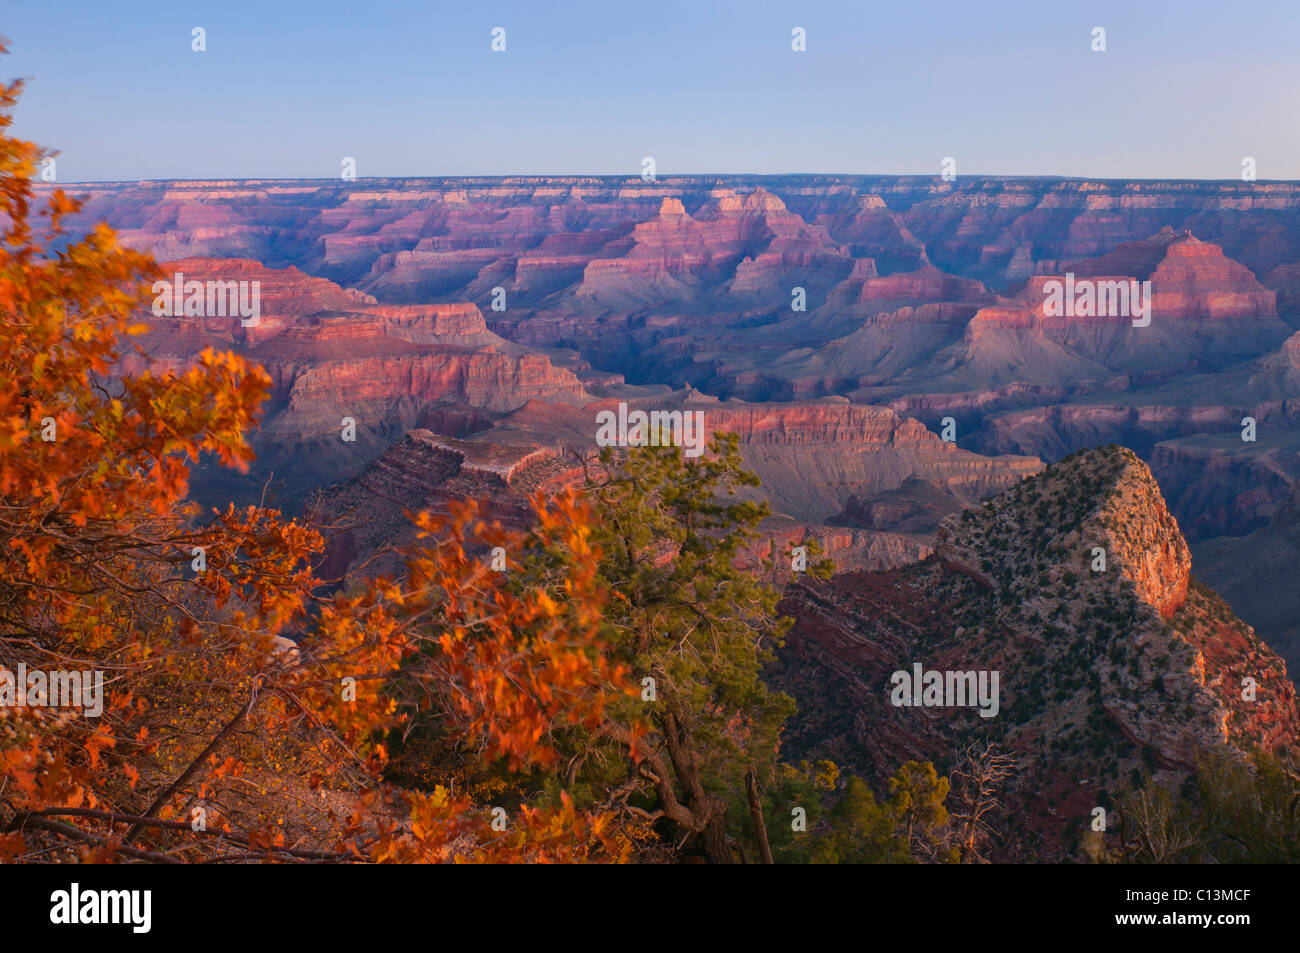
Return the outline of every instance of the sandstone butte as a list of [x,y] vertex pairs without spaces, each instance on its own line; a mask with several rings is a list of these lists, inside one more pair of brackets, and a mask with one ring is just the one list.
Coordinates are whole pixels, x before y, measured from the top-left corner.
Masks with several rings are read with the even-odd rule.
[[277,396],[292,406],[309,404],[331,390],[341,402],[405,395],[431,401],[448,399],[491,410],[509,409],[535,397],[578,400],[587,399],[581,383],[570,369],[555,367],[547,356],[503,340],[487,330],[481,312],[474,304],[378,305],[373,297],[304,274],[295,268],[271,269],[240,259],[185,259],[163,264],[165,274],[183,273],[188,281],[230,280],[259,282],[262,312],[257,324],[245,327],[240,320],[223,317],[145,317],[152,329],[145,346],[151,355],[182,360],[207,343],[229,345],[261,363],[274,378]]

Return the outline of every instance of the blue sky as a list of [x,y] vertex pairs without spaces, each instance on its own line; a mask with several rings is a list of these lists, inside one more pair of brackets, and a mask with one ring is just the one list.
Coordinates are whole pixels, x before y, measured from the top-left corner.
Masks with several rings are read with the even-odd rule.
[[[938,173],[942,157],[955,157],[958,175],[1007,174],[1140,178],[1239,178],[1243,156],[1255,157],[1260,179],[1300,179],[1299,10],[1294,0],[1232,4],[1206,0],[1033,0],[850,2],[629,2],[498,2],[234,0],[24,0],[0,15],[0,29],[14,53],[0,60],[0,75],[31,80],[16,115],[15,132],[58,151],[59,181],[155,178],[335,177],[344,155],[356,158],[358,175],[640,174],[642,156],[654,156],[658,173]],[[491,52],[491,29],[506,28],[506,53]],[[791,51],[791,29],[806,28],[807,52]],[[1091,51],[1091,30],[1106,28],[1107,52]],[[191,51],[191,29],[206,29],[207,52]]]

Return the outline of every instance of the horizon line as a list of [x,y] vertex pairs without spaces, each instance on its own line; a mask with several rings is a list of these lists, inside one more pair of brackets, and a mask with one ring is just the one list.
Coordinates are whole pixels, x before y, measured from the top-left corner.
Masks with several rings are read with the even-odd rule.
[[639,174],[605,173],[539,173],[518,172],[501,174],[468,174],[361,176],[348,180],[335,176],[254,176],[141,178],[137,179],[81,179],[62,182],[33,182],[38,188],[55,188],[74,185],[136,185],[182,183],[331,183],[354,186],[363,183],[429,181],[441,180],[484,181],[504,181],[524,179],[556,179],[621,181],[649,186],[661,185],[673,181],[716,178],[725,179],[825,178],[830,179],[937,179],[943,184],[958,188],[961,180],[1049,181],[1091,183],[1161,183],[1236,184],[1247,186],[1278,184],[1300,185],[1300,179],[1257,179],[1248,181],[1235,177],[1219,178],[1134,176],[1130,177],[1065,175],[1054,173],[962,173],[951,183],[932,173],[730,172],[696,172],[659,175],[652,181],[645,180]]

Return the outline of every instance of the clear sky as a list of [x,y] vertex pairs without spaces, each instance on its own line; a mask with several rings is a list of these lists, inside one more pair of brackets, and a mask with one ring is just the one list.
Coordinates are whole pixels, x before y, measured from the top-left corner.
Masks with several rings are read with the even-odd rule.
[[[59,181],[159,178],[335,177],[345,156],[355,157],[358,175],[640,174],[642,156],[654,156],[658,173],[938,173],[942,157],[955,157],[957,173],[1146,178],[1239,178],[1243,156],[1255,157],[1260,179],[1300,179],[1300,3],[1295,0],[1090,0],[834,0],[733,0],[545,0],[441,2],[434,0],[7,0],[0,24],[14,54],[0,60],[0,76],[31,78],[14,123],[17,133],[58,151]],[[1107,52],[1092,52],[1092,30],[1105,27]],[[506,29],[506,52],[491,51],[491,30]],[[206,52],[191,50],[192,28],[206,30]],[[794,27],[806,29],[806,52],[790,49]]]

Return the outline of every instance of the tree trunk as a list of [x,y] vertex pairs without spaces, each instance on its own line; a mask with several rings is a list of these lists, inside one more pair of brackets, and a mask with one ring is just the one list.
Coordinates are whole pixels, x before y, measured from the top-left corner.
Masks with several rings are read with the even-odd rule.
[[725,803],[715,800],[710,806],[712,808],[709,820],[702,833],[702,839],[706,855],[710,864],[731,864],[736,862],[727,840],[725,828]]
[[746,783],[751,816],[755,829],[755,835],[759,848],[762,864],[775,864],[769,842],[765,825],[762,807],[758,794],[756,774],[752,765],[746,772]]
[[706,856],[710,864],[730,864],[736,862],[727,841],[725,826],[726,803],[718,798],[709,796],[704,789],[690,745],[689,731],[678,719],[671,709],[663,714],[664,737],[672,765],[685,794],[684,800],[694,820],[694,830],[701,834]]

